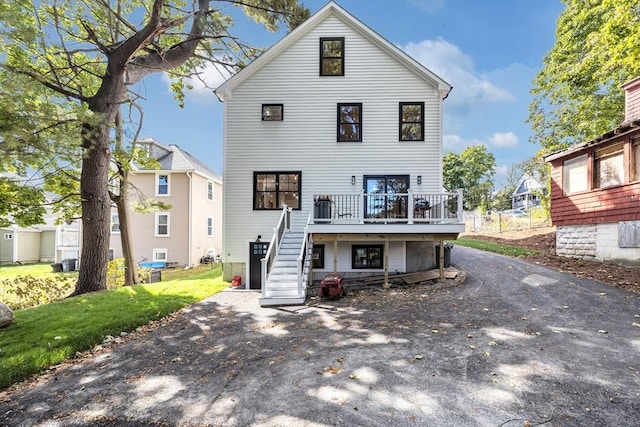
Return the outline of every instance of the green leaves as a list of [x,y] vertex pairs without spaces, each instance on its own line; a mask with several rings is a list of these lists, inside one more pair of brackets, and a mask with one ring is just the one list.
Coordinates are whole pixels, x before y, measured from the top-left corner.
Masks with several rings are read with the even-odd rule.
[[469,146],[459,155],[451,152],[446,154],[443,159],[443,179],[445,187],[452,191],[458,188],[464,188],[464,193],[465,209],[473,210],[479,207],[488,208],[493,186],[493,177],[496,165],[494,155],[487,150],[486,146],[482,145]]
[[556,33],[556,43],[544,59],[544,66],[535,78],[532,93],[535,97],[530,105],[529,121],[534,132],[530,142],[540,144],[546,154],[571,145],[591,139],[614,128],[623,121],[624,99],[621,84],[640,75],[640,20],[640,6],[637,0],[565,0],[566,8],[559,18]]

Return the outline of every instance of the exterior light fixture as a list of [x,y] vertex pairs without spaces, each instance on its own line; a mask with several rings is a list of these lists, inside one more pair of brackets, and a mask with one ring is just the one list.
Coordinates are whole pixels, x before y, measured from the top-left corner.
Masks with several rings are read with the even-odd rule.
[[351,178],[351,184],[354,185],[356,184],[356,178],[354,174]]
[[417,177],[417,184],[420,185],[422,184],[422,177],[423,176],[419,175]]

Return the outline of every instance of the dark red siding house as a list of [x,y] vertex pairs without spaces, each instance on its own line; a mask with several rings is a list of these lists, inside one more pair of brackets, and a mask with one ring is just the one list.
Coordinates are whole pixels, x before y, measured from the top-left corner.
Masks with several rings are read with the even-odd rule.
[[558,255],[584,259],[593,259],[635,265],[640,265],[640,77],[622,85],[625,92],[625,120],[620,126],[590,141],[582,143],[546,157],[545,161],[551,164],[551,220],[557,228],[556,251]]

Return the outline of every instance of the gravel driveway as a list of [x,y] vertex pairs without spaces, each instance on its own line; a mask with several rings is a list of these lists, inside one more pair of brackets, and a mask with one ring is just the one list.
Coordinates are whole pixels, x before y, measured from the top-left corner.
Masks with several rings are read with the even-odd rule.
[[256,292],[227,290],[195,305],[158,328],[80,362],[59,368],[29,386],[0,394],[0,425],[81,426],[511,426],[535,425],[554,426],[637,426],[640,409],[640,299],[638,295],[506,257],[457,246],[452,251],[453,264],[468,275],[464,283],[448,287],[421,286],[354,293],[336,302],[309,301],[309,305],[279,309],[258,307]]

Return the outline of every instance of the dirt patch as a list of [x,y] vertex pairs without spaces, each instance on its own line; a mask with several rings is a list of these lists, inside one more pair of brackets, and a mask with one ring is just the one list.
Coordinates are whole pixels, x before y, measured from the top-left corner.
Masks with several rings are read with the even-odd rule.
[[540,254],[520,257],[524,260],[578,276],[599,281],[609,285],[622,288],[640,294],[640,269],[611,263],[576,259],[558,256],[555,251],[556,235],[555,227],[543,227],[545,228],[518,230],[491,234],[483,233],[465,233],[460,236],[497,243],[518,246],[538,251]]

